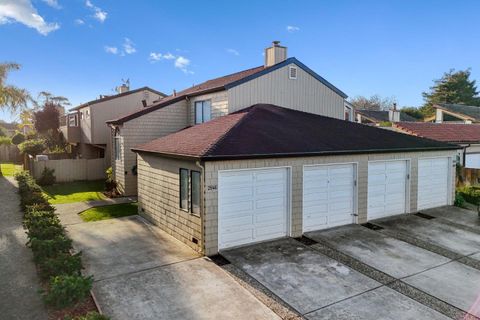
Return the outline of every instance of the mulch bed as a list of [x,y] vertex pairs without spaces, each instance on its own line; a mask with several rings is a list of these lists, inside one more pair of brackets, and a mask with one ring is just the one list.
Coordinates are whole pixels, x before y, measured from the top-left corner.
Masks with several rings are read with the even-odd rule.
[[97,308],[93,299],[91,295],[88,298],[72,307],[59,310],[50,308],[48,310],[48,320],[63,320],[67,316],[74,317],[86,315],[89,312],[96,311],[98,312]]

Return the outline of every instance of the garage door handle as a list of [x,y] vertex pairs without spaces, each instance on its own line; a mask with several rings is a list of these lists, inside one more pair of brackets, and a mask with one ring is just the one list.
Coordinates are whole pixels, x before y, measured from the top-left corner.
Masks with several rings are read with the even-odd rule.
[[352,214],[351,215],[351,216],[358,217],[358,214],[354,213]]

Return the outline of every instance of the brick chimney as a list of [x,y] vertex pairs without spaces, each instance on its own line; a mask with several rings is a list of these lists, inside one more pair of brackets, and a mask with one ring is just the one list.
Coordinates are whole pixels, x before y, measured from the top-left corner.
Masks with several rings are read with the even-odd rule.
[[280,45],[280,41],[272,41],[272,46],[265,49],[265,67],[267,67],[272,66],[281,62],[287,59],[287,47],[281,46]]

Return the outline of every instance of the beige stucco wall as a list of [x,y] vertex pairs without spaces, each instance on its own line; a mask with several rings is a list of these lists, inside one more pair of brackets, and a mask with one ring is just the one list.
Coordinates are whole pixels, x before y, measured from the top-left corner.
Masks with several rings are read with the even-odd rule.
[[136,154],[130,150],[134,147],[175,132],[188,126],[187,119],[187,102],[183,100],[131,120],[125,123],[120,127],[120,131],[122,147],[122,155],[120,160],[115,160],[112,152],[112,164],[119,191],[126,195],[137,195],[137,176],[133,175],[131,170],[136,163]]
[[[197,251],[202,252],[202,222],[200,216],[195,215],[179,208],[179,169],[183,168],[196,171],[201,171],[201,169],[195,165],[195,162],[163,158],[153,155],[145,153],[138,154],[138,191],[139,213],[168,233]],[[192,241],[193,237],[198,240],[197,244]]]
[[212,119],[228,114],[228,99],[227,92],[224,90],[218,92],[196,96],[191,98],[189,102],[189,108],[188,113],[189,125],[195,125],[195,101],[211,100],[211,119]]
[[302,69],[297,66],[297,71],[298,75],[296,80],[290,79],[288,74],[289,66],[296,66],[291,64],[232,88],[228,90],[228,98],[229,112],[233,112],[250,106],[259,103],[267,103],[293,109],[323,115],[340,119],[344,119],[344,99],[332,90],[320,82]]
[[[312,157],[271,159],[245,160],[205,162],[205,211],[204,218],[205,242],[204,253],[208,255],[216,254],[218,247],[218,193],[214,187],[218,187],[218,171],[223,170],[272,167],[290,167],[291,177],[291,237],[301,236],[302,232],[303,165],[357,162],[357,205],[358,223],[366,223],[367,217],[368,162],[377,160],[410,159],[410,171],[409,206],[407,205],[407,212],[415,212],[417,207],[417,177],[418,159],[423,158],[443,156],[450,156],[455,160],[456,151],[437,151],[435,152],[400,153],[362,155]],[[451,180],[453,186],[455,179],[455,171],[453,167]],[[454,189],[452,188],[452,200]]]

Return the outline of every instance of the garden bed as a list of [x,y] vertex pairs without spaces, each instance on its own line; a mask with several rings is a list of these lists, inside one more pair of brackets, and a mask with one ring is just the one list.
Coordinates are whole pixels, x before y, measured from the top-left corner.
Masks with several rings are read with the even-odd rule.
[[[63,319],[67,316],[76,319],[80,319],[88,313],[98,311],[92,298],[91,291],[93,277],[82,275],[81,271],[83,268],[81,258],[81,252],[75,253],[73,249],[72,242],[68,237],[64,228],[61,224],[55,210],[48,202],[41,189],[27,172],[16,173],[15,177],[18,182],[22,208],[24,215],[23,224],[29,240],[27,244],[32,250],[38,274],[42,282],[43,290],[42,294],[48,310],[50,319]],[[107,319],[95,313],[90,315],[88,319]]]

